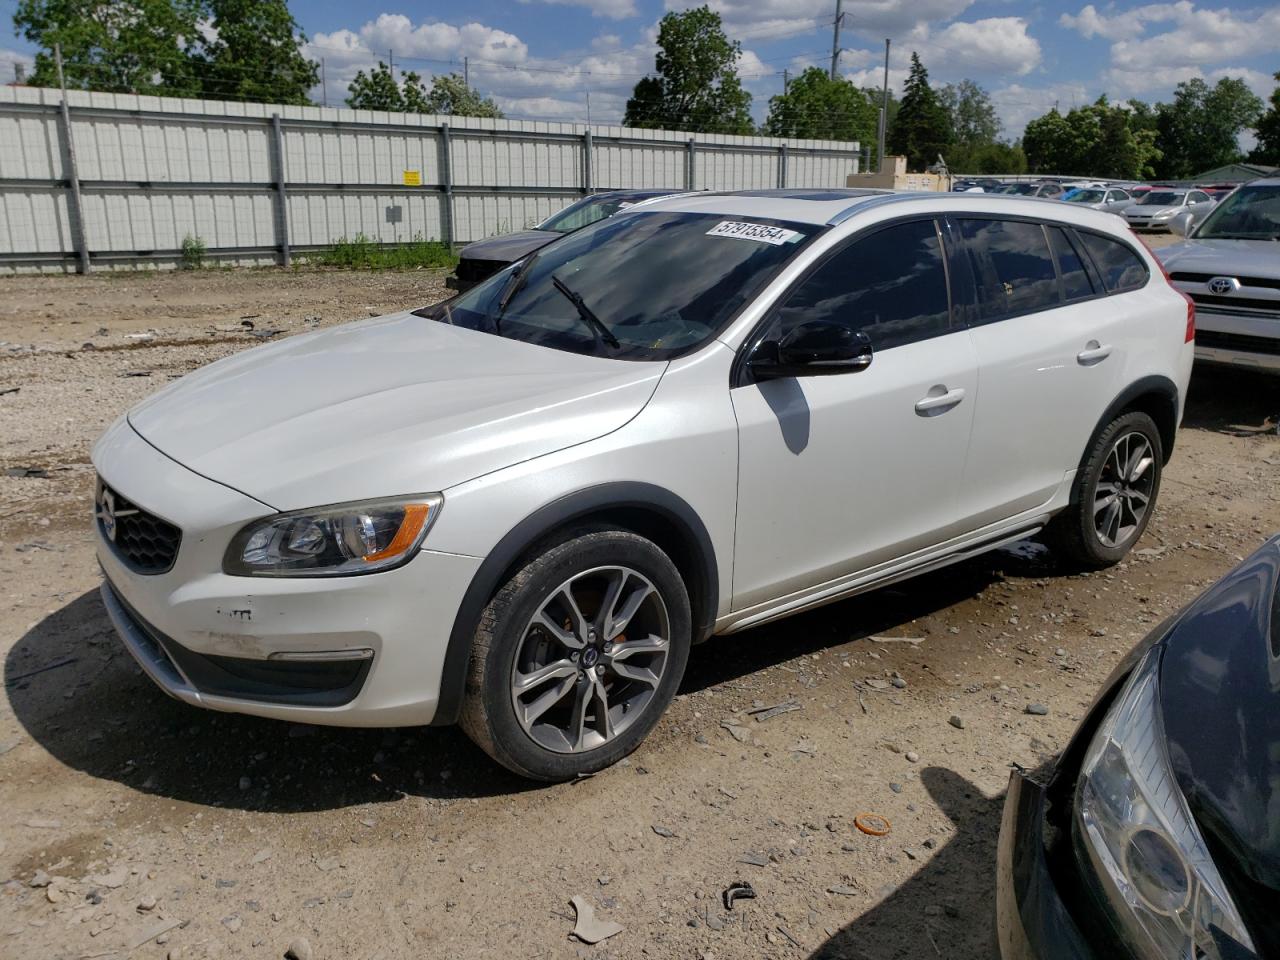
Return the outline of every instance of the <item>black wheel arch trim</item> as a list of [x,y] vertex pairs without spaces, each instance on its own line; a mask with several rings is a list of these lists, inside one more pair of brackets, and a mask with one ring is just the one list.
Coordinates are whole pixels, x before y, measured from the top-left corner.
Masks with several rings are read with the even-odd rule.
[[[1178,427],[1179,392],[1175,383],[1167,377],[1160,375],[1148,375],[1135,381],[1118,394],[1108,406],[1090,436],[1090,443],[1105,426],[1115,419],[1125,410],[1132,407],[1135,400],[1148,394],[1159,394],[1172,405],[1172,421],[1168,431],[1157,419],[1157,426],[1161,431],[1163,463],[1167,464],[1171,458]],[[1087,448],[1081,459],[1081,466],[1088,455]]]
[[611,511],[627,510],[648,512],[673,527],[680,536],[691,560],[690,567],[695,580],[691,585],[693,641],[698,642],[712,635],[719,602],[718,564],[710,535],[698,514],[685,500],[665,488],[642,482],[615,482],[590,487],[564,496],[536,510],[509,531],[485,557],[465,593],[451,629],[441,674],[437,705],[431,726],[455,724],[462,705],[473,638],[483,611],[502,584],[513,563],[539,541],[571,522]]

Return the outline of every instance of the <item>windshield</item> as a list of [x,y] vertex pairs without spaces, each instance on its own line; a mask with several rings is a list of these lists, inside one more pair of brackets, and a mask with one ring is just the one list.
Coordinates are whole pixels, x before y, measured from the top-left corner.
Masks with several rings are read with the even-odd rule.
[[619,210],[632,205],[636,201],[629,201],[616,197],[586,197],[555,214],[539,225],[537,229],[565,233],[572,232],[611,216]]
[[1033,184],[1012,184],[1004,191],[1009,194],[1024,195],[1033,194],[1037,189],[1037,185]]
[[[725,215],[653,211],[603,220],[549,245],[427,314],[436,320],[562,350],[630,360],[666,360],[708,342],[820,228],[813,225],[757,220],[742,222]],[[529,270],[521,283],[509,283],[526,264]],[[599,321],[588,320],[578,303]],[[505,310],[499,308],[506,293]]]
[[1064,198],[1067,202],[1086,203],[1093,203],[1102,202],[1104,195],[1103,191],[1091,189],[1081,189],[1072,192]]
[[1275,240],[1280,239],[1280,183],[1262,186],[1244,186],[1222,200],[1207,217],[1195,234],[1196,239],[1246,239]]
[[1150,191],[1136,202],[1141,205],[1174,206],[1181,205],[1185,200],[1185,194],[1163,191]]

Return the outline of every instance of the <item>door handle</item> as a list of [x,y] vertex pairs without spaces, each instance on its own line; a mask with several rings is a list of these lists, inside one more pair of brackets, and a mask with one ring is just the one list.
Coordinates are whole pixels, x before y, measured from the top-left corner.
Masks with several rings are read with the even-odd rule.
[[1101,344],[1095,340],[1091,340],[1087,344],[1085,349],[1077,354],[1077,361],[1082,365],[1092,365],[1100,362],[1108,357],[1112,350],[1112,346],[1108,344]]
[[945,412],[957,406],[965,396],[966,392],[962,387],[948,390],[942,384],[932,388],[929,394],[915,403],[914,408],[917,414],[923,416],[934,416]]

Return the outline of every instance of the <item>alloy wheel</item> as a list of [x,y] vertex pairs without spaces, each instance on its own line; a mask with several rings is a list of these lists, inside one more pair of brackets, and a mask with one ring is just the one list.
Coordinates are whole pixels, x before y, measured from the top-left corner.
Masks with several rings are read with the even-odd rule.
[[670,654],[670,624],[666,606],[654,583],[636,570],[623,566],[606,566],[585,571],[570,578],[545,597],[524,628],[512,669],[511,693],[516,719],[526,734],[540,746],[558,753],[581,753],[599,747],[620,735],[640,717],[660,686]]
[[1095,490],[1093,508],[1094,528],[1099,541],[1108,548],[1122,547],[1135,537],[1140,529],[1150,503],[1156,476],[1154,452],[1150,441],[1140,431],[1121,434],[1114,442],[1103,464]]

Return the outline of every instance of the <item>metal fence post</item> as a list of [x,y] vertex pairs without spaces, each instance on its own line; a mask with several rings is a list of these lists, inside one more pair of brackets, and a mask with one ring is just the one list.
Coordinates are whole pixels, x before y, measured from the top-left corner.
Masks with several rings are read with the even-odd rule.
[[441,124],[441,156],[442,228],[444,242],[451,247],[455,241],[454,231],[453,186],[450,131],[449,124]]
[[60,116],[62,137],[66,148],[67,178],[70,189],[69,220],[74,250],[78,260],[77,273],[88,274],[91,270],[84,225],[80,182],[77,167],[67,93],[63,72],[60,45],[55,45],[55,59],[61,92]]
[[281,119],[279,114],[275,113],[271,117],[273,150],[275,165],[275,182],[277,214],[276,219],[276,236],[281,258],[281,264],[286,267],[291,266],[291,255],[289,239],[285,168]]
[[593,178],[592,162],[593,144],[591,131],[589,127],[584,130],[583,139],[583,156],[582,191],[584,195],[591,193],[593,188],[592,182]]
[[778,188],[786,188],[787,184],[788,150],[787,145],[784,143],[779,146]]
[[691,191],[695,190],[695,152],[696,148],[694,139],[690,138],[687,142],[686,161],[686,190]]

